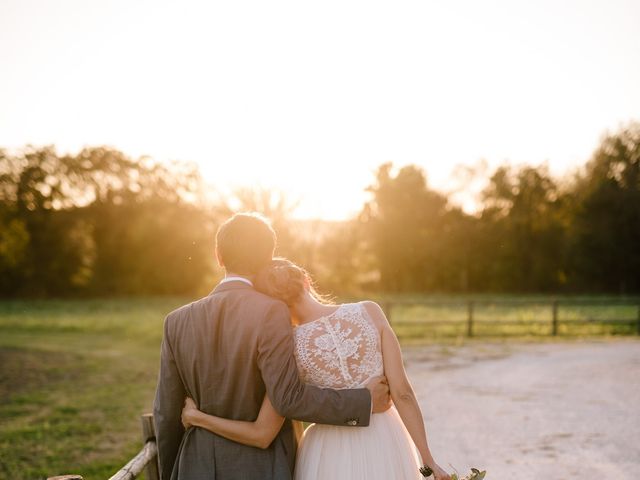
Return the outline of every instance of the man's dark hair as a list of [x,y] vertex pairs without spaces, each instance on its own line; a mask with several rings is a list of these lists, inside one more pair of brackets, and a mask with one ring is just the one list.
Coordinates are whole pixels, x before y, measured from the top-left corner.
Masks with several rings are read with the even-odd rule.
[[216,237],[216,247],[220,258],[226,270],[233,273],[244,275],[253,275],[271,262],[275,248],[276,240],[276,234],[266,218],[256,213],[237,213],[227,220],[219,227]]

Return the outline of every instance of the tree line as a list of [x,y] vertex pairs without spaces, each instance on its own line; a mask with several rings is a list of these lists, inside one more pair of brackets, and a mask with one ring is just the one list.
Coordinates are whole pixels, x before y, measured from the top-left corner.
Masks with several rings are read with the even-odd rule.
[[369,292],[412,293],[442,292],[451,293],[640,293],[640,123],[634,122],[604,136],[590,160],[569,179],[555,179],[545,166],[501,166],[492,171],[477,214],[467,214],[442,193],[430,187],[424,170],[412,164],[396,169],[389,163],[380,166],[360,214],[348,221],[335,223],[293,221],[290,217],[295,206],[275,191],[246,189],[212,202],[196,167],[184,163],[164,164],[145,158],[133,159],[110,147],[87,148],[74,155],[58,155],[53,147],[28,147],[17,153],[0,150],[0,296],[146,295],[155,294],[197,295],[209,292],[220,273],[212,257],[216,226],[235,210],[257,210],[271,218],[279,237],[278,254],[287,256],[308,267],[323,290],[341,294]]

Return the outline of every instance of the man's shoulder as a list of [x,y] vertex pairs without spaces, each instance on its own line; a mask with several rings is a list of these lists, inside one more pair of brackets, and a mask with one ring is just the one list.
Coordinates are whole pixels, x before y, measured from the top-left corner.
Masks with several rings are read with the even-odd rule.
[[187,317],[190,310],[194,304],[199,301],[194,301],[181,306],[175,309],[168,313],[165,317],[165,323],[173,323],[183,318]]
[[[283,301],[262,293],[254,289],[244,289],[241,291],[235,291],[234,294],[256,310],[268,311],[273,310],[287,310],[288,308]],[[216,295],[211,294],[181,306],[167,314],[166,320],[173,321],[179,321],[179,319],[185,318],[195,313],[207,310],[211,305],[219,300]]]
[[171,321],[175,321],[181,318],[184,318],[190,315],[194,310],[196,311],[203,308],[211,302],[213,296],[209,295],[190,302],[178,307],[170,312],[166,315],[166,319]]
[[252,289],[247,289],[243,295],[247,295],[247,299],[252,302],[254,302],[258,306],[262,306],[268,309],[282,307],[287,308],[285,303],[283,301],[267,295],[256,290]]
[[286,308],[286,304],[280,300],[265,294],[255,289],[255,288],[246,287],[244,288],[236,288],[218,292],[215,291],[208,296],[194,303],[197,304],[200,302],[208,302],[225,301],[226,298],[235,302],[239,300],[246,304],[259,309],[264,308],[268,309],[279,306]]

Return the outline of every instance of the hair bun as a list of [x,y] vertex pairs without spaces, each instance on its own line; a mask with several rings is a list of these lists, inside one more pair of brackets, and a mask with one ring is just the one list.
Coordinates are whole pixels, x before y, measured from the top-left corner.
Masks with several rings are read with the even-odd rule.
[[305,279],[308,277],[306,271],[289,260],[284,258],[274,258],[271,263],[258,273],[256,280],[256,288],[260,291],[268,295],[283,301],[290,307],[297,302],[304,293],[305,289]]

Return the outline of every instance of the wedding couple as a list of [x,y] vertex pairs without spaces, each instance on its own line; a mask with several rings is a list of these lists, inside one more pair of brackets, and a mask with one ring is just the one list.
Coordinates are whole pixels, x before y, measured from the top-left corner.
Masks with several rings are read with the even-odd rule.
[[[285,259],[273,258],[276,239],[274,231],[262,217],[252,214],[236,214],[219,228],[216,239],[216,256],[227,275],[208,296],[175,310],[165,318],[159,378],[154,405],[154,414],[161,479],[182,480],[198,479],[241,480],[295,479],[300,480],[402,480],[422,478],[432,471],[436,480],[449,480],[449,475],[436,464],[429,450],[423,419],[417,400],[404,370],[399,344],[383,313],[376,303],[370,301],[338,305],[329,304],[316,294],[308,274],[302,268]],[[299,421],[314,423],[303,434]]]

